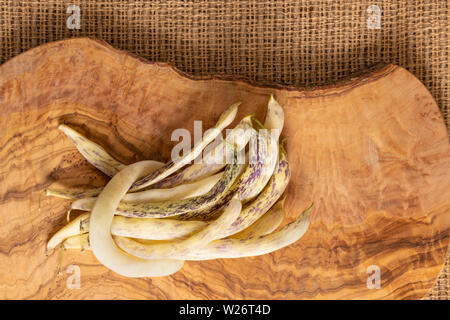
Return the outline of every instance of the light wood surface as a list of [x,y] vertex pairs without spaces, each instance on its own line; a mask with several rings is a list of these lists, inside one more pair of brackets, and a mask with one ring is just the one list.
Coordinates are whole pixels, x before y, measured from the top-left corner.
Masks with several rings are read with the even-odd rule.
[[[220,298],[283,299],[351,298],[356,299],[421,299],[432,286],[443,265],[450,235],[450,149],[447,131],[436,103],[424,86],[411,74],[402,68],[390,65],[373,69],[366,74],[335,86],[306,90],[287,88],[258,87],[242,81],[217,78],[193,79],[164,64],[148,63],[97,41],[86,39],[74,39],[44,45],[18,56],[0,67],[0,269],[0,298],[57,299],[117,299],[126,298],[149,299],[216,299]],[[181,271],[170,277],[149,279],[126,279],[99,264],[90,252],[66,251],[59,276],[60,251],[45,256],[45,243],[56,230],[65,224],[69,201],[45,197],[39,201],[41,192],[50,185],[83,188],[103,185],[108,180],[84,160],[69,140],[57,127],[60,123],[69,124],[103,146],[119,160],[128,163],[143,159],[168,160],[174,143],[170,141],[170,133],[177,128],[193,129],[193,120],[202,120],[204,129],[213,125],[221,112],[233,102],[243,100],[238,118],[253,112],[262,120],[270,92],[284,108],[286,118],[283,136],[289,136],[286,146],[292,168],[292,178],[287,191],[285,223],[293,219],[313,201],[315,205],[312,212],[310,229],[300,241],[274,253],[258,257],[186,263]],[[78,264],[81,271],[81,289],[67,289],[67,267]],[[380,267],[381,289],[369,289],[366,284],[369,274],[367,268],[374,265]]]

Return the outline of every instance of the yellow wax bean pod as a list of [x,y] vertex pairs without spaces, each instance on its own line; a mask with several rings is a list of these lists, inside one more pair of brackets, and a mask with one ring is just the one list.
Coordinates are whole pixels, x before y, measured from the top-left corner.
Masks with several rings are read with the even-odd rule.
[[51,196],[60,198],[73,200],[86,198],[87,197],[94,197],[98,195],[101,191],[104,188],[99,188],[84,190],[78,190],[62,189],[64,190],[58,189],[54,189],[50,188],[45,190],[45,194],[48,196]]
[[236,219],[240,212],[242,207],[241,202],[234,197],[230,202],[226,204],[222,214],[217,219],[213,221],[206,227],[193,235],[181,240],[167,241],[163,242],[159,241],[153,241],[145,245],[146,250],[145,259],[163,259],[195,252],[195,250],[204,246],[213,240],[227,227]]
[[[181,254],[174,254],[170,257],[174,259],[193,260],[205,260],[225,258],[237,258],[255,256],[266,254],[278,250],[291,244],[301,238],[308,229],[310,221],[310,212],[311,206],[306,210],[295,220],[277,231],[265,235],[252,237],[244,239],[235,239],[231,238],[215,240],[204,246],[197,248],[194,252],[186,251]],[[148,244],[137,241],[131,238],[121,237],[116,236],[114,238],[118,246],[126,252],[133,255],[144,259],[152,257],[152,243]]]
[[189,166],[153,185],[152,188],[168,188],[198,180],[222,170],[226,165],[226,159],[231,159],[233,150],[227,143],[234,144],[236,147],[237,152],[241,152],[247,144],[252,134],[253,127],[252,126],[251,115],[250,115],[243,118],[236,127],[231,130],[226,136],[226,140],[223,141],[208,152],[204,151],[206,153],[203,158],[201,163],[195,163]]
[[121,200],[134,182],[141,177],[144,176],[153,170],[153,164],[148,161],[141,161],[128,166],[117,173],[108,183],[99,195],[90,215],[89,225],[90,223],[89,236],[90,246],[95,256],[103,265],[121,275],[129,277],[153,277],[170,275],[181,269],[184,263],[183,260],[166,259],[154,260],[144,260],[125,253],[116,246],[111,234],[111,227],[115,211]]
[[72,141],[75,145],[78,150],[86,159],[90,163],[110,177],[112,176],[125,167],[126,165],[116,160],[110,155],[106,151],[103,147],[91,141],[81,134],[68,126],[64,124],[60,124],[58,129],[65,133]]
[[191,151],[180,159],[176,161],[172,161],[166,164],[133,184],[132,190],[138,190],[154,184],[169,176],[199,156],[205,147],[217,137],[221,132],[225,128],[232,123],[236,116],[240,102],[234,104],[224,111],[219,118],[215,126],[207,131],[201,141],[195,145]]
[[[112,235],[141,239],[156,240],[172,240],[184,238],[208,226],[212,222],[200,221],[182,221],[171,219],[133,218],[118,216],[114,216],[111,231]],[[273,232],[281,223],[284,217],[284,199],[275,204],[271,209],[254,223],[242,231],[231,236],[229,238],[242,239],[254,236],[264,235]],[[55,247],[63,240],[68,239],[72,249],[82,249],[74,240],[69,240],[73,237],[77,239],[80,233],[85,234],[89,232],[89,213],[87,213],[70,222],[71,227],[65,227],[58,231],[61,234],[55,234],[55,238],[50,245],[52,250]]]
[[[223,172],[222,172],[189,184],[180,185],[169,189],[153,189],[126,194],[123,198],[121,202],[132,203],[155,202],[161,202],[165,201],[186,199],[203,195],[211,190],[214,185],[223,177]],[[97,198],[95,197],[88,197],[73,202],[71,208],[77,210],[90,211],[93,207]]]
[[[52,196],[65,199],[69,199],[74,200],[87,198],[94,197],[98,196],[103,189],[101,186],[100,188],[96,188],[90,189],[85,190],[55,189],[50,188],[45,190],[45,194],[48,196]],[[164,163],[157,161],[149,160],[149,167],[151,167],[153,171],[161,167]],[[139,195],[133,196],[128,196],[127,194],[126,198],[134,199],[139,197]]]
[[[174,240],[188,236],[208,226],[210,222],[200,221],[182,221],[170,219],[136,218],[117,216],[114,216],[111,228],[111,234],[113,235],[153,240]],[[49,241],[47,245],[47,250],[53,249],[63,241],[69,238],[83,234],[89,233],[89,213],[85,213],[78,217],[59,230]]]
[[53,249],[64,240],[69,237],[75,235],[80,234],[80,227],[81,221],[87,216],[85,215],[81,215],[76,218],[69,223],[58,231],[57,233],[53,235],[47,243],[47,244],[46,248],[48,252]]
[[276,230],[283,220],[284,218],[284,198],[276,203],[273,207],[255,222],[245,229],[229,237],[231,238],[238,239],[242,239],[268,234]]
[[89,234],[85,233],[86,234],[76,235],[72,236],[64,240],[62,244],[62,248],[67,250],[81,250],[82,248],[85,250],[91,250],[89,239]]
[[153,218],[163,218],[183,215],[188,214],[195,216],[200,216],[207,215],[211,212],[213,212],[221,207],[233,197],[233,193],[229,192],[231,188],[240,175],[245,165],[236,163],[237,152],[235,155],[234,161],[226,166],[223,175],[210,191],[203,195],[180,200],[157,202],[133,203],[120,203],[116,211],[117,215],[132,217]]

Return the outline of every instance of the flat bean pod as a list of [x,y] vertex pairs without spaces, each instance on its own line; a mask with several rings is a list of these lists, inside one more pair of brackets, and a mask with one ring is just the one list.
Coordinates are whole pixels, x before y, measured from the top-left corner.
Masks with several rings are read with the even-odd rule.
[[264,165],[261,169],[259,175],[255,178],[255,182],[252,188],[247,188],[239,193],[239,197],[242,202],[246,202],[257,196],[262,190],[268,182],[274,171],[278,158],[278,140],[284,125],[284,111],[271,94],[271,96],[268,105],[264,126],[264,128],[268,131],[266,140],[268,149],[267,156],[264,160]]
[[263,215],[274,205],[284,192],[288,184],[290,177],[290,167],[285,152],[280,152],[280,156],[274,173],[267,184],[259,195],[242,209],[241,213],[234,223],[221,235],[221,238],[227,237],[243,230],[251,225]]
[[146,251],[146,259],[160,259],[171,258],[172,256],[183,255],[190,252],[193,252],[197,249],[206,245],[217,237],[217,235],[230,225],[238,216],[242,207],[241,202],[234,197],[230,202],[226,204],[222,214],[203,229],[184,239],[163,242],[159,241],[153,241],[145,245]]
[[[236,258],[261,255],[275,251],[292,243],[301,238],[309,226],[311,206],[296,219],[279,230],[266,234],[253,233],[247,237],[239,236],[215,240],[204,246],[196,249],[194,252],[172,257],[173,258],[182,258],[185,260],[205,260],[223,258]],[[154,241],[137,241],[127,237],[115,236],[114,239],[119,246],[125,251],[131,254],[146,257],[146,246],[158,243]],[[67,238],[63,243],[64,249],[85,249],[90,250],[89,234],[83,234]],[[278,214],[279,208],[276,208]]]
[[80,227],[81,221],[86,217],[84,216],[79,216],[62,228],[50,238],[50,239],[47,243],[46,249],[47,251],[48,252],[53,249],[58,245],[64,240],[69,237],[76,235],[80,235],[82,233]]
[[[254,119],[259,131],[253,129],[251,116],[243,118],[237,126],[230,131],[225,140],[218,139],[220,132],[234,120],[239,103],[232,105],[222,113],[214,127],[206,131],[201,141],[195,144],[192,150],[179,159],[164,164],[154,161],[143,161],[127,166],[114,159],[103,148],[67,126],[61,124],[60,129],[70,137],[80,152],[87,160],[112,178],[104,188],[77,191],[48,189],[46,194],[69,199],[76,199],[71,208],[89,211],[70,222],[50,238],[47,244],[48,251],[60,244],[67,249],[90,249],[101,263],[119,274],[130,277],[163,276],[177,272],[186,260],[203,260],[255,256],[273,252],[298,240],[308,230],[311,206],[295,220],[279,229],[284,217],[284,198],[279,200],[286,188],[291,174],[286,152],[278,141],[284,125],[284,112],[272,94],[268,103],[264,125]],[[237,158],[243,154],[250,140],[249,151],[243,164]],[[203,153],[202,161],[189,164]]]
[[159,260],[143,260],[127,254],[120,250],[115,244],[110,231],[113,219],[114,213],[122,198],[136,180],[150,172],[153,168],[150,161],[141,161],[126,167],[117,173],[107,184],[100,194],[92,210],[89,221],[90,225],[89,236],[91,249],[98,260],[105,266],[121,275],[131,277],[152,277],[169,275],[177,271],[182,268],[184,261],[182,260],[165,259]]
[[72,141],[81,154],[86,158],[86,160],[108,176],[112,176],[125,167],[126,165],[116,160],[110,155],[106,151],[103,147],[91,141],[73,129],[66,125],[62,124],[58,128],[66,134]]
[[240,164],[232,163],[227,165],[221,178],[210,191],[203,195],[181,200],[145,203],[120,203],[117,209],[116,214],[129,217],[161,218],[184,215],[188,213],[193,216],[201,216],[215,210],[219,206],[221,207],[223,204],[231,199],[229,190],[240,175],[244,165]]
[[104,188],[99,188],[84,190],[74,190],[66,189],[62,190],[49,188],[45,192],[47,196],[52,196],[60,198],[74,200],[81,199],[89,197],[94,197],[98,196],[103,189]]
[[[84,190],[77,190],[63,189],[65,190],[48,188],[45,192],[47,196],[52,196],[65,199],[75,200],[93,197],[97,197],[103,189],[103,187],[98,187],[100,188],[96,188]],[[149,160],[148,164],[153,171],[161,167],[164,163],[156,161]],[[140,195],[133,196],[130,194],[125,196],[125,199],[132,199]]]
[[283,220],[284,218],[284,198],[276,203],[273,207],[255,222],[248,227],[241,231],[237,233],[230,236],[230,238],[237,239],[244,239],[252,237],[257,236],[268,234],[276,230]]
[[141,179],[140,179],[134,183],[131,189],[135,191],[154,184],[169,176],[199,156],[204,148],[218,136],[222,130],[232,123],[237,113],[240,102],[234,104],[224,111],[214,127],[207,132],[201,141],[195,145],[193,149],[186,155],[177,161],[172,161],[168,163]]
[[243,172],[232,186],[222,198],[212,207],[208,215],[201,215],[196,212],[188,212],[177,217],[177,219],[184,220],[200,219],[201,220],[209,220],[214,217],[216,213],[220,213],[220,208],[226,203],[235,195],[241,200],[241,195],[250,188],[255,188],[255,185],[263,170],[265,164],[263,159],[267,158],[267,142],[266,138],[267,131],[260,131],[254,138],[250,139],[249,164],[244,168]]
[[[235,239],[231,238],[215,240],[206,245],[191,251],[186,251],[181,254],[174,254],[171,258],[187,260],[205,260],[225,258],[238,258],[262,255],[278,250],[295,242],[302,237],[309,227],[311,207],[306,210],[296,219],[279,230],[266,235],[250,237],[245,239]],[[114,239],[119,247],[130,254],[145,259],[152,259],[152,254],[151,245],[136,241],[130,238],[120,237],[116,236]]]
[[[115,215],[112,222],[111,229],[111,234],[113,235],[153,240],[172,240],[185,237],[204,228],[209,225],[209,222],[201,221],[182,221],[171,219],[135,218],[124,217]],[[54,248],[66,239],[83,234],[89,233],[89,219],[90,213],[85,213],[70,222],[53,235],[47,244],[47,252]]]
[[[171,219],[132,218],[115,215],[113,219],[111,230],[111,235],[141,239],[156,240],[171,240],[183,238],[208,226],[213,221],[202,221],[190,220],[182,221]],[[231,236],[233,238],[238,238],[242,239],[247,237],[267,234],[272,232],[279,226],[283,219],[284,215],[284,199],[279,201],[266,213],[254,223],[242,231]],[[66,226],[62,228],[52,237],[47,246],[48,250],[52,249],[62,242],[63,240],[89,232],[89,213],[85,213],[72,221]]]
[[[126,194],[123,198],[121,202],[131,203],[154,202],[158,202],[179,200],[203,195],[211,190],[214,186],[222,177],[224,173],[219,173],[214,175],[189,184],[180,185],[169,189],[153,189]],[[97,197],[88,197],[73,202],[71,208],[77,210],[90,211],[93,207]]]
[[228,147],[227,142],[232,143],[236,146],[237,153],[242,151],[247,144],[251,136],[252,125],[251,116],[248,116],[243,118],[237,126],[227,135],[225,140],[207,153],[203,158],[201,163],[190,165],[183,169],[179,172],[172,175],[159,182],[152,185],[152,188],[171,188],[175,186],[180,185],[201,179],[222,170],[226,165],[226,159],[230,159],[232,156],[233,148]]
[[277,130],[278,138],[284,126],[284,112],[282,108],[279,103],[275,100],[273,95],[271,95],[268,103],[268,107],[264,124],[264,127],[270,130]]

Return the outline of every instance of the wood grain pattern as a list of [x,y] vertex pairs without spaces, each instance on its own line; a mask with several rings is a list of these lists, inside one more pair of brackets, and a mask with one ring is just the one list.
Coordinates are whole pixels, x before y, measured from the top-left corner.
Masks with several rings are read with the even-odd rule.
[[[165,64],[145,62],[97,41],[86,39],[73,39],[37,47],[0,66],[0,157],[0,298],[105,299],[135,298],[140,299],[204,299],[235,298],[260,299],[377,298],[414,299],[423,297],[432,286],[443,264],[450,235],[450,149],[447,132],[437,105],[425,87],[405,69],[390,65],[377,68],[364,75],[338,85],[310,90],[262,87],[243,82],[218,78],[190,79]],[[107,179],[84,160],[64,134],[57,130],[58,123],[67,123],[102,145],[119,160],[128,163],[143,159],[168,160],[174,142],[168,141],[172,130],[182,127],[193,131],[193,120],[202,120],[204,128],[213,125],[220,113],[233,102],[243,100],[238,119],[252,111],[262,120],[269,93],[273,93],[287,114],[284,136],[289,136],[287,147],[293,174],[287,193],[287,215],[284,224],[295,217],[314,200],[310,229],[300,241],[280,251],[259,257],[186,263],[181,271],[170,277],[149,279],[126,279],[102,267],[90,252],[66,252],[61,275],[57,275],[60,252],[45,256],[45,244],[51,234],[64,224],[69,201],[43,197],[39,208],[40,193],[48,186],[90,187],[103,185]],[[65,285],[69,275],[65,271],[70,263],[81,267],[81,288],[71,290]],[[367,267],[375,264],[381,269],[381,290],[367,289]]]

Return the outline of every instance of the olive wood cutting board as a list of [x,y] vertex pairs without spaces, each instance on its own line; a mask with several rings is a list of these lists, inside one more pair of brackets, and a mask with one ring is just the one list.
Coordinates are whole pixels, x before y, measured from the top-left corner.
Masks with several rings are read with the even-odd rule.
[[[377,66],[351,79],[332,86],[309,89],[262,86],[234,78],[220,77],[199,78],[187,75],[164,63],[151,63],[98,41],[83,38],[45,44],[12,59],[0,67],[0,266],[0,298],[57,299],[123,299],[230,299],[418,299],[424,297],[433,285],[444,263],[450,234],[450,149],[447,131],[436,102],[420,81],[403,68],[392,65]],[[170,141],[171,132],[178,127],[193,131],[193,120],[202,120],[204,130],[213,125],[222,111],[237,100],[243,102],[235,122],[252,112],[262,121],[271,92],[284,108],[286,147],[292,170],[292,177],[287,190],[285,225],[314,201],[309,230],[299,241],[276,252],[258,257],[192,262],[186,262],[182,270],[170,277],[135,279],[124,278],[102,266],[90,251],[66,251],[61,264],[61,252],[57,250],[46,256],[45,243],[65,223],[70,201],[40,196],[46,187],[88,188],[103,185],[109,180],[84,160],[70,141],[56,126],[65,122],[101,145],[116,158],[126,164],[145,159],[169,161],[171,148],[177,143]],[[72,265],[80,267],[80,289],[69,287]]]

